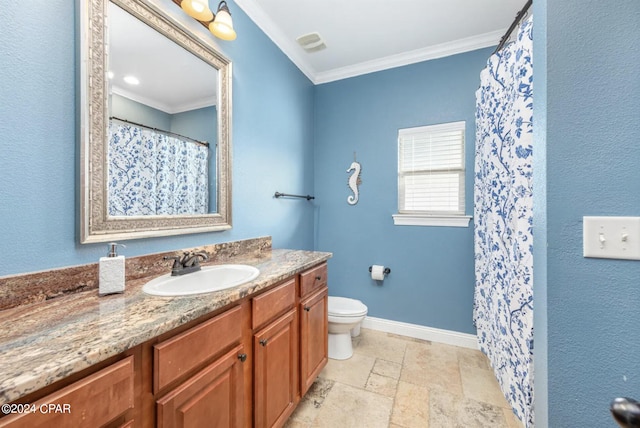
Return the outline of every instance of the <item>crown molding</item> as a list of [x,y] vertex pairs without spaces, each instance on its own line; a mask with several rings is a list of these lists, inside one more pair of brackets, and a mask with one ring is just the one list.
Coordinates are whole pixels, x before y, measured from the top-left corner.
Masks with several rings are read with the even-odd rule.
[[276,45],[300,70],[308,78],[315,84],[315,72],[309,64],[303,58],[300,46],[294,40],[290,40],[279,28],[267,14],[258,6],[258,2],[247,0],[234,0],[235,4],[241,8],[249,17]]
[[353,65],[323,72],[319,72],[315,76],[314,84],[321,84],[384,70],[440,58],[497,45],[505,30],[496,31],[423,48]]
[[172,106],[132,92],[120,86],[113,85],[111,89],[112,93],[161,111],[168,114],[176,114],[191,110],[214,106],[217,104],[217,96],[203,98],[186,103]]
[[256,2],[251,0],[235,0],[235,4],[239,6],[249,17],[301,71],[315,85],[321,84],[411,64],[439,58],[497,45],[507,29],[500,30],[407,52],[349,66],[321,72],[315,71],[312,66],[307,63],[302,55],[301,48],[295,42],[287,37]]

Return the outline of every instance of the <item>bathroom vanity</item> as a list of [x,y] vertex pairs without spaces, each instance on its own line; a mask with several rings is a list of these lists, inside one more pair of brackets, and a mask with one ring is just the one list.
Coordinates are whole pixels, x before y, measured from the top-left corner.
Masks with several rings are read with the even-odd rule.
[[126,294],[98,298],[97,292],[78,293],[37,304],[0,311],[0,328],[13,332],[0,343],[4,355],[0,365],[0,397],[11,414],[0,418],[0,427],[33,427],[44,426],[67,427],[263,427],[282,426],[327,362],[327,260],[331,253],[288,250],[270,250],[259,257],[236,257],[241,262],[260,268],[260,276],[252,282],[227,290],[195,296],[166,298],[146,295],[140,290],[150,277],[128,281]]

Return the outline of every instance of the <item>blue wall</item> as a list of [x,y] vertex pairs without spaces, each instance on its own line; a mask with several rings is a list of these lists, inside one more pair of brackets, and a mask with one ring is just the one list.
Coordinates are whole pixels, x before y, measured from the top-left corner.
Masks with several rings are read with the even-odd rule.
[[[466,119],[468,145],[473,140],[473,93],[478,85],[478,74],[490,52],[483,50],[323,85],[315,88],[238,8],[230,1],[239,38],[232,43],[215,42],[234,63],[233,102],[233,229],[227,232],[130,241],[125,254],[134,255],[270,234],[276,247],[313,248],[315,235],[317,249],[334,251],[330,273],[331,293],[361,298],[370,307],[370,315],[470,333],[473,278],[472,229],[393,226],[391,216],[396,210],[395,168],[397,128]],[[535,182],[536,415],[538,427],[615,426],[606,410],[612,397],[624,395],[640,398],[638,326],[640,322],[640,262],[582,258],[582,217],[586,215],[639,215],[640,105],[639,1],[604,2],[571,0],[541,0],[534,3],[536,18],[534,45],[536,85]],[[0,133],[2,152],[0,159],[0,275],[92,262],[104,254],[104,244],[79,245],[77,239],[77,111],[74,3],[63,0],[40,2],[38,14],[32,14],[28,3],[10,2],[0,8]],[[360,203],[348,206],[347,169],[356,150],[363,169]],[[387,264],[393,271],[381,287],[370,280],[367,269],[370,264]],[[294,193],[316,192],[316,204],[301,200],[276,200],[272,196],[275,190]],[[466,152],[470,172],[472,153]]]
[[157,109],[117,94],[111,96],[110,116],[145,125],[151,127],[184,135],[194,139],[211,143],[213,147],[217,139],[217,111],[216,106],[204,107],[172,114]]
[[[543,42],[546,53],[546,73],[535,65],[536,93],[541,78],[547,105],[541,110],[546,121],[546,258],[534,260],[546,264],[546,284],[536,283],[534,294],[538,311],[540,298],[545,298],[547,343],[542,344],[547,354],[547,372],[536,366],[536,382],[543,376],[548,384],[548,427],[616,427],[608,411],[610,401],[616,396],[628,396],[640,399],[640,341],[638,333],[640,322],[640,262],[582,258],[582,217],[592,215],[640,215],[640,78],[640,2],[633,0],[609,2],[570,0],[545,0],[539,7],[546,17],[536,23],[547,36],[534,41],[534,53]],[[536,95],[536,127],[538,127],[539,99]],[[540,342],[536,338],[536,359]],[[535,425],[545,427],[547,420]]]
[[110,98],[110,116],[146,125],[147,126],[169,131],[171,130],[172,115],[163,111],[138,102],[126,97],[113,93]]
[[[9,2],[0,9],[0,138],[2,150],[0,161],[0,276],[64,266],[95,262],[106,253],[106,244],[80,245],[76,236],[78,220],[77,213],[78,182],[76,86],[78,67],[74,49],[79,37],[75,23],[76,4],[67,0],[52,0],[40,4],[36,15],[25,2]],[[266,235],[273,236],[274,247],[313,248],[313,205],[277,200],[272,197],[276,190],[288,192],[310,192],[313,180],[313,85],[233,2],[229,1],[239,38],[231,43],[220,41],[213,42],[233,63],[233,230],[223,232],[129,241],[123,254],[130,256]],[[183,14],[170,0],[166,0],[163,7],[179,17]],[[213,40],[196,21],[186,21],[188,25]]]
[[206,107],[173,114],[172,117],[170,131],[180,134],[185,135],[198,140],[209,142],[213,150],[217,143],[217,134],[218,130],[217,121],[217,110],[215,106]]
[[[404,226],[394,226],[392,217],[397,211],[397,129],[466,120],[466,212],[473,215],[473,162],[475,134],[475,92],[479,84],[479,75],[492,49],[484,49],[476,51],[348,79],[318,86],[316,90],[315,171],[315,193],[318,199],[316,237],[318,249],[335,252],[330,262],[329,281],[331,294],[361,299],[368,307],[371,316],[455,331],[475,334],[472,318],[474,280],[473,223],[467,228]],[[353,160],[354,152],[362,166],[360,200],[354,207],[348,204],[347,170]],[[373,264],[387,265],[392,271],[382,285],[372,281],[367,268]]]

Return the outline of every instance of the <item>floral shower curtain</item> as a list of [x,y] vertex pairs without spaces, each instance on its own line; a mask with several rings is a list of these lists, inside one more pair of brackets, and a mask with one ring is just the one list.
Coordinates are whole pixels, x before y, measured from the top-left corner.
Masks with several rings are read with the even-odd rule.
[[527,427],[533,426],[533,282],[532,145],[533,109],[532,16],[521,23],[515,40],[490,57],[485,68],[481,73],[481,85],[476,94],[476,137],[474,203],[474,215],[475,277],[474,316],[480,347],[489,359],[502,390],[514,411]]
[[108,181],[108,215],[117,216],[195,214],[208,214],[208,147],[145,128],[117,121],[111,119],[109,128]]

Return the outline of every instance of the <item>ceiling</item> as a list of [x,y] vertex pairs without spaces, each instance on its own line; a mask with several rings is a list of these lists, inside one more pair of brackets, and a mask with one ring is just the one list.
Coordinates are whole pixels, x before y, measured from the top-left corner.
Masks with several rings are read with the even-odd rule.
[[[513,21],[527,0],[281,0],[235,0],[236,4],[257,24],[312,82],[318,84],[468,51],[496,45]],[[299,37],[314,32],[319,33],[327,48],[313,53],[308,53],[295,41]],[[238,38],[242,38],[242,30],[237,28]]]
[[[109,1],[109,42],[109,70],[112,75],[110,82],[112,91],[117,94],[170,114],[174,114],[199,108],[216,105],[217,70],[213,67]],[[135,76],[139,81],[139,85],[129,85],[123,80],[126,75]]]
[[[318,84],[496,45],[527,0],[369,0],[236,0],[232,7],[240,7],[255,22],[313,83]],[[110,82],[113,92],[171,114],[216,104],[216,70],[118,7],[109,2],[109,69],[114,74]],[[327,48],[313,53],[307,53],[296,41],[297,37],[314,32],[319,33]],[[129,86],[121,80],[126,74],[135,74],[140,80],[140,85]],[[235,25],[239,38],[243,37],[242,30]],[[210,0],[211,6],[218,0]]]

